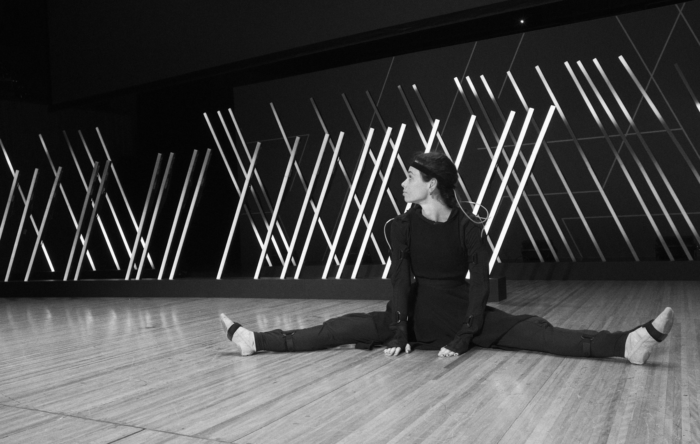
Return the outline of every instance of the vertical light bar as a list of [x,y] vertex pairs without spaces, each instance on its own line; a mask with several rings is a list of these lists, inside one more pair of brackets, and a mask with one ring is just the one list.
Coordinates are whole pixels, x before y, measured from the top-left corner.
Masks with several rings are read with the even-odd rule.
[[[80,178],[84,186],[85,190],[87,190],[87,183],[81,169],[69,139],[65,130],[63,134],[74,162]],[[100,228],[114,262],[117,270],[121,270],[117,259],[106,231],[99,215],[97,217],[98,224]],[[95,202],[92,202],[93,207]],[[53,174],[56,174],[55,170]]]
[[35,168],[29,190],[26,197],[25,206],[21,217],[19,226],[10,258],[5,278],[5,282],[8,282],[20,239],[23,231],[25,221],[31,204],[38,175],[39,170]]
[[0,239],[1,239],[9,212],[14,198],[14,194],[18,184],[19,174],[19,170],[16,170],[13,174],[13,179],[8,198],[3,215],[2,221],[0,224]]
[[[77,222],[71,206],[64,190],[62,184],[59,184],[59,188],[63,197],[72,220],[77,229]],[[39,134],[39,138],[45,153],[48,159],[52,171],[55,175],[57,171],[54,165],[51,157],[49,153],[46,145],[41,134]],[[95,267],[91,257],[88,251],[88,259],[94,272]],[[82,234],[80,238],[82,244],[84,244],[84,239]]]
[[[543,203],[552,223],[553,224],[563,243],[566,245],[567,241],[549,204],[547,199],[533,173],[530,178],[530,179]],[[500,117],[505,124],[506,120],[499,104],[483,74],[480,78],[488,94]],[[559,257],[547,234],[539,220],[537,221],[544,235],[545,240],[556,262],[559,262]],[[520,155],[521,160],[526,164],[527,163],[524,155],[521,150]],[[510,132],[511,140],[515,140],[514,135]],[[530,121],[534,124],[535,120]],[[538,129],[536,127],[537,133],[539,133]]]
[[[391,134],[391,126],[387,130],[378,155],[377,160],[371,173],[368,184],[365,191],[358,214],[353,225],[348,242],[336,275],[336,279],[340,279],[350,251],[352,246],[355,235],[365,207],[371,193],[371,189],[378,172],[380,168],[382,159]],[[367,229],[371,229],[371,225],[370,227]]]
[[491,161],[478,196],[474,210],[477,211],[482,202],[491,180],[494,171],[497,167],[506,138],[515,116],[515,112],[511,111],[506,122],[501,136]]
[[[10,170],[11,174],[14,174],[15,170],[13,168],[8,154],[0,138],[0,147],[2,150],[5,157]],[[41,246],[48,265],[52,273],[56,271],[55,270],[48,254],[48,252],[43,242],[42,241]],[[38,233],[38,227],[31,213],[29,217],[32,225],[34,229],[35,233]],[[27,202],[26,201],[24,194],[22,190],[21,185],[18,184],[18,190],[23,202]]]
[[[604,189],[597,177],[587,157],[580,146],[576,144],[578,150],[592,178],[622,235],[636,262],[640,260],[630,240],[610,202]],[[636,189],[617,151],[612,144],[593,107],[578,81],[578,80],[567,61],[565,65],[578,89],[607,141],[611,149],[618,160],[625,174],[636,193]],[[584,217],[573,195],[568,188],[568,184],[564,178],[557,165],[556,169],[569,193],[582,220]],[[554,162],[553,156],[550,152],[546,142],[544,146],[553,162]],[[646,208],[640,196],[638,196],[642,205]],[[558,102],[554,101],[555,105],[558,106]]]
[[[491,119],[485,109],[485,107],[474,85],[469,76],[467,76],[466,80],[470,88],[472,93],[476,100],[490,127],[495,138],[498,137],[495,127]],[[524,194],[523,198],[535,221],[535,222],[548,245],[552,245],[551,244],[538,216],[527,194]],[[535,251],[541,263],[544,259],[538,245],[528,227],[526,230]],[[519,185],[520,181],[518,174],[513,171],[513,178],[515,179],[516,185]],[[508,161],[509,157],[506,151],[504,149],[503,154],[505,160]]]
[[337,161],[339,163],[339,154],[341,145],[345,134],[341,132],[335,147],[326,177],[318,200],[317,209],[313,214],[313,216],[298,264],[295,272],[294,279],[299,279],[301,271],[316,224],[320,216],[320,211],[323,205],[328,187]]
[[[349,193],[336,231],[334,240],[322,275],[322,279],[326,279],[328,275],[330,266],[336,250],[341,235],[343,230],[347,215],[358,185],[363,169],[366,158],[369,151],[370,144],[373,137],[374,129],[370,128],[361,154],[356,168],[352,184],[349,190]],[[357,209],[361,208],[361,203]]]
[[[491,217],[489,219],[485,224],[484,228],[486,233],[490,233],[490,228],[495,218],[495,216],[500,206],[501,201],[508,182],[513,173],[514,167],[518,157],[517,155],[520,150],[531,119],[534,111],[534,109],[530,108],[526,115],[524,123],[514,149],[513,154],[510,159],[502,181],[500,185],[491,211],[490,212]],[[515,197],[513,197],[513,202],[515,202]],[[512,205],[512,207],[517,207],[517,205]],[[496,257],[495,253],[493,256]]]
[[[216,145],[236,191],[240,198],[242,191],[240,188],[222,148],[206,113],[204,113],[204,116],[211,133],[214,139]],[[263,244],[263,240],[260,235],[247,205],[244,204],[243,208],[248,218],[259,245],[262,249]],[[283,256],[277,245],[273,239],[273,245],[277,252],[280,261],[284,261]],[[257,207],[263,219],[266,228],[269,228],[268,223],[264,215],[264,212],[261,207]],[[269,256],[266,256],[268,266],[273,266]],[[245,171],[245,167],[241,169]]]
[[[221,113],[217,112],[222,125],[224,129],[233,151],[242,172],[246,170],[246,169],[232,138]],[[250,191],[256,205],[266,228],[269,228],[267,218],[256,193],[254,187],[251,187]],[[280,257],[280,261],[284,261],[283,255],[280,250],[273,233],[271,240],[275,249]],[[278,221],[277,226],[284,245],[288,250],[289,246],[279,223]],[[254,170],[255,176],[262,191],[265,192],[262,182],[256,170]],[[248,161],[250,161],[250,156],[246,145],[244,143],[243,147],[248,155]]]
[[[488,154],[493,158],[494,154],[492,150],[480,124],[476,121],[475,123],[477,131]],[[468,100],[460,82],[456,77],[454,80],[459,94],[462,98],[470,114],[474,115],[473,110]],[[528,237],[534,246],[536,244],[532,235],[523,215],[519,208],[516,211],[516,212],[525,230]],[[501,180],[504,180],[504,176],[499,166],[496,170]],[[513,196],[510,187],[506,187],[506,191],[511,199],[512,200]],[[487,241],[493,250],[493,244],[487,232]],[[498,137],[497,133],[494,133],[496,137]],[[497,260],[501,261],[497,256]]]
[[[285,133],[280,120],[272,103],[270,105],[279,128],[284,142],[291,154],[291,147]],[[306,191],[307,187],[306,182],[304,178],[300,168],[297,162],[295,160],[294,166],[304,191]],[[326,240],[327,245],[329,246],[332,244],[331,240],[321,219],[319,218],[318,224]],[[312,209],[316,212],[316,205],[315,201],[311,198],[310,202]]]
[[[116,212],[110,198],[109,193],[105,193],[105,199],[109,207],[123,243],[127,256],[130,252],[129,242],[127,240]],[[94,167],[95,163],[81,130],[78,130],[78,133],[84,148],[89,160],[92,167]],[[101,182],[101,177],[98,172],[97,181]],[[64,133],[65,136],[65,130]]]
[[255,279],[259,278],[265,254],[271,238],[274,228],[274,224],[277,219],[280,207],[284,197],[285,190],[291,171],[292,167],[295,163],[295,158],[300,138],[298,136],[295,140],[285,172],[278,196],[271,219],[270,224],[263,246],[254,277]]
[[471,115],[468,123],[467,128],[459,149],[458,154],[455,160],[455,165],[458,169],[461,162],[465,149],[476,121],[476,115]]
[[248,172],[246,173],[244,182],[236,209],[234,213],[234,217],[227,241],[225,247],[221,263],[217,275],[217,279],[221,279],[226,261],[228,257],[230,246],[234,236],[236,227],[237,227],[240,214],[243,207],[247,191],[251,187],[250,182],[255,170],[255,166],[261,144],[258,142],[255,149],[249,168]]
[[[37,250],[38,250],[50,211],[56,192],[57,187],[59,183],[63,172],[62,167],[59,167],[52,186],[44,213],[32,252],[26,274],[25,275],[24,282],[28,281],[33,265]],[[0,235],[2,230],[0,228]]]
[[[313,98],[310,98],[310,100],[318,119],[323,129],[324,133],[328,134],[329,132],[325,124],[317,107]],[[338,165],[341,172],[349,188],[351,185],[351,181],[348,175],[344,165],[342,159],[338,158]],[[378,255],[382,256],[381,250],[378,244],[374,235],[372,235],[371,238],[373,244]],[[357,196],[353,194],[352,198],[358,208],[359,208],[360,202]],[[365,137],[360,128],[359,131],[364,144]],[[333,145],[332,141],[330,139],[331,147],[334,151],[337,150],[337,147]],[[366,227],[368,225],[368,221],[366,217],[362,217]]]
[[393,148],[387,168],[383,178],[371,216],[369,226],[362,241],[355,266],[352,272],[351,279],[356,279],[357,275],[366,246],[368,240],[376,219],[377,213],[381,204],[383,195],[387,187],[394,163],[397,157],[399,147],[400,147],[406,125],[402,123],[396,142],[393,146]]
[[198,155],[198,151],[194,149],[191,159],[183,186],[178,204],[171,229],[166,246],[157,280],[161,280],[166,266],[170,250],[183,205],[187,193],[191,182],[191,177]]
[[101,202],[109,176],[109,169],[111,161],[107,160],[103,171],[102,180],[100,183],[92,212],[89,221],[85,237],[85,242],[81,251],[75,273],[74,280],[78,280],[81,270],[83,261],[91,235],[95,218],[99,210],[99,206]]
[[154,208],[148,232],[138,268],[136,276],[136,280],[139,280],[141,276],[144,264],[154,229],[165,192],[169,186],[175,154],[174,153],[170,153],[159,191]]
[[[129,214],[135,229],[138,229],[137,224],[130,205],[128,201],[116,171],[116,169],[107,148],[100,131],[98,127],[95,128],[102,146],[107,158],[111,163],[111,170],[115,180],[121,193]],[[148,259],[149,263],[152,269],[156,269],[151,258],[149,254]],[[143,238],[140,239],[142,246],[146,243]]]
[[[541,131],[537,139],[536,143],[526,167],[526,169],[522,176],[522,180],[516,192],[515,197],[509,210],[506,220],[497,240],[496,246],[489,263],[489,273],[491,272],[495,263],[497,255],[502,245],[513,217],[515,210],[523,193],[528,178],[529,178],[543,140],[554,112],[556,106],[550,106]],[[513,155],[513,159],[515,159],[516,155]]]
[[[666,187],[682,214],[684,219],[689,226],[691,230],[697,238],[697,233],[684,208],[677,196],[674,190],[660,166],[656,158],[651,151],[633,119],[622,102],[619,96],[609,80],[602,67],[596,59],[592,59],[608,87],[612,93],[626,118],[638,137],[645,151],[650,158]],[[689,260],[693,260],[692,256],[666,209],[664,205],[662,208],[684,252]]]
[[70,272],[75,251],[78,239],[82,237],[81,231],[87,209],[94,186],[96,177],[99,169],[99,163],[95,163],[88,186],[88,189],[83,203],[74,238],[69,255],[63,280],[67,281]]
[[[162,159],[162,154],[158,153],[152,174],[151,180],[149,184],[148,190],[139,224],[138,223],[137,231],[133,246],[130,254],[130,258],[126,273],[125,280],[129,280],[135,262],[139,241],[142,237],[143,228],[150,206],[150,201],[157,182],[160,171],[160,167]],[[145,249],[145,241],[143,246]]]
[[[608,143],[608,145],[619,164],[633,191],[643,209],[659,240],[666,253],[673,262],[673,256],[639,191],[628,171],[617,150],[610,139],[600,120],[590,104],[587,97],[580,86],[576,77],[574,75],[573,80],[577,85],[582,96],[587,103],[597,123]],[[584,66],[579,62],[577,63],[583,74],[616,130],[621,138],[646,181],[652,192],[656,197],[658,203],[659,199],[654,188],[644,167],[629,143],[626,137],[604,99],[595,85]]]
[[[640,91],[655,115],[673,142],[679,152],[693,173],[697,181],[700,183],[700,175],[674,135],[671,131],[666,122],[653,102],[623,57],[619,56],[621,62]],[[700,244],[700,236],[692,223],[684,209],[681,208],[682,213],[688,224],[698,244]]]
[[[280,277],[280,279],[284,279],[292,257],[294,247],[295,247],[298,236],[306,211],[313,190],[325,149],[329,139],[329,134],[325,134],[312,174],[301,208],[299,211],[299,216],[290,244],[286,259],[285,259]],[[319,208],[317,205],[317,211]]]
[[185,240],[192,215],[196,206],[199,193],[203,185],[204,178],[210,161],[211,149],[207,149],[201,168],[196,187],[191,200],[190,205],[181,236],[169,277],[171,281],[174,277],[176,272],[179,259]]

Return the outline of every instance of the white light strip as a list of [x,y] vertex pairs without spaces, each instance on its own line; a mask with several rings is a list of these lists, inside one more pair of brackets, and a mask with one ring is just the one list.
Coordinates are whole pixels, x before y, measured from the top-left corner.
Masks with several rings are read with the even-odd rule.
[[99,169],[99,163],[95,163],[88,186],[83,204],[81,208],[81,213],[78,222],[74,239],[71,248],[65,271],[63,280],[67,281],[70,272],[75,251],[78,239],[82,237],[81,232],[84,219],[95,182],[96,177]]
[[94,221],[97,214],[102,197],[107,183],[111,161],[107,160],[102,175],[103,179],[100,183],[92,212],[89,221],[85,237],[85,242],[79,256],[76,270],[74,280],[78,280],[82,267],[83,260],[85,257],[88,245],[94,225]]
[[270,222],[270,226],[268,230],[254,276],[254,279],[259,279],[260,274],[267,248],[274,229],[274,223],[276,222],[284,196],[285,190],[291,171],[292,167],[295,163],[295,158],[300,138],[296,137],[284,175],[278,196]]
[[[298,237],[306,211],[313,190],[320,166],[329,138],[329,134],[325,133],[322,143],[312,174],[301,208],[299,211],[299,216],[291,240],[289,249],[281,272],[280,279],[284,279],[286,275]],[[316,210],[320,210],[318,206]]]
[[406,125],[402,124],[395,144],[393,148],[387,168],[383,178],[371,216],[369,226],[364,236],[352,274],[350,279],[356,279],[357,275],[367,243],[376,219],[377,213],[381,204],[383,195],[387,187],[394,163],[397,157],[398,151],[405,131]]
[[[328,275],[332,260],[334,256],[341,235],[343,230],[347,215],[357,188],[358,183],[363,171],[364,164],[367,156],[372,138],[375,130],[371,127],[365,141],[363,150],[360,156],[355,172],[352,184],[350,188],[342,214],[336,231],[334,240],[322,275],[322,279],[326,279]],[[361,204],[359,204],[358,211],[361,206]]]
[[255,168],[261,144],[258,141],[248,171],[246,174],[245,179],[234,215],[234,217],[227,241],[225,247],[221,263],[217,275],[216,279],[221,279],[225,265],[228,256],[231,243],[233,239],[240,215],[242,209],[244,204],[247,191],[250,187],[250,182],[255,170]]
[[199,193],[203,186],[204,179],[211,159],[211,149],[207,149],[201,168],[197,183],[191,200],[189,209],[185,221],[176,253],[169,277],[171,281],[175,276],[181,252],[184,245],[190,222],[198,200]]
[[494,171],[498,164],[508,132],[509,131],[515,116],[515,112],[511,111],[506,122],[505,126],[493,156],[492,157],[490,165],[484,180],[474,208],[475,214],[477,211],[482,202],[491,180]]
[[[545,135],[552,117],[555,110],[555,106],[550,106],[541,131],[538,137],[532,153],[528,162],[520,184],[516,192],[514,199],[507,215],[506,220],[497,240],[496,246],[489,263],[489,273],[491,272],[496,261],[496,257],[498,254],[502,245],[520,199],[522,197],[526,182],[530,175],[538,154],[540,147]],[[511,159],[516,159],[515,153]],[[532,108],[527,113],[531,114]],[[521,143],[522,137],[519,140]]]
[[[162,158],[162,154],[158,153],[148,190],[141,217],[138,225],[137,232],[130,256],[129,264],[126,272],[125,280],[129,280],[131,271],[134,266],[139,240],[141,238],[146,217],[149,210],[151,197],[157,183]],[[144,247],[145,249],[145,242]]]
[[10,258],[5,278],[5,282],[8,282],[20,239],[22,234],[28,211],[31,205],[32,200],[39,170],[35,168],[29,190],[27,194],[25,205],[23,210],[13,248]]
[[334,168],[337,162],[339,163],[339,154],[341,145],[345,134],[342,131],[339,135],[338,141],[335,146],[335,148],[321,192],[318,202],[317,209],[314,213],[313,217],[297,268],[295,272],[294,279],[299,279],[301,271],[315,227],[320,215],[320,211],[323,205],[328,187],[330,183],[330,180],[333,174]]
[[42,237],[50,211],[63,171],[62,167],[59,167],[56,174],[48,199],[37,237],[31,254],[29,263],[24,280],[26,283],[29,279],[37,251],[41,242]]
[[391,134],[391,127],[388,127],[378,155],[377,160],[372,171],[362,200],[361,205],[354,223],[340,264],[336,275],[336,279],[340,279],[354,240],[355,235],[371,192],[371,189],[380,167],[383,156]]

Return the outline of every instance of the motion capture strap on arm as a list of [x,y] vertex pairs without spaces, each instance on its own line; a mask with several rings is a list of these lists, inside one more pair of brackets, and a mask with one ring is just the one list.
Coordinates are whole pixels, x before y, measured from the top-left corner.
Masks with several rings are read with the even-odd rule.
[[583,357],[590,357],[592,354],[592,346],[593,336],[583,334],[581,337],[582,341]]
[[293,338],[294,332],[290,333],[283,333],[285,341],[287,352],[294,352],[295,350],[295,346]]

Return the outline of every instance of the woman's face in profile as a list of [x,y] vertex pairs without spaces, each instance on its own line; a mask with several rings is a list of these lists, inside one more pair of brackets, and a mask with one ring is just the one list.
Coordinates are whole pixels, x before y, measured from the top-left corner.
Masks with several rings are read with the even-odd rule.
[[408,175],[406,179],[402,184],[403,190],[403,196],[406,203],[419,203],[425,201],[429,193],[429,182],[424,181],[420,172],[413,167],[410,167],[408,171]]

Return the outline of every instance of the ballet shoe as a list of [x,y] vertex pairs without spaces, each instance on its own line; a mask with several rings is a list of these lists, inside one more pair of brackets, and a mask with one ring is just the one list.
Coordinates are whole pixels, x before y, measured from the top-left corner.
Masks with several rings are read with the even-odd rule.
[[248,330],[236,323],[230,320],[225,314],[221,313],[220,316],[220,320],[228,339],[230,340],[239,347],[242,356],[249,356],[256,353],[255,337],[253,332]]
[[624,356],[630,363],[640,365],[644,364],[648,359],[652,351],[656,344],[664,340],[673,326],[674,314],[673,310],[668,306],[649,324],[640,327],[630,333],[627,338],[625,344],[625,352]]

